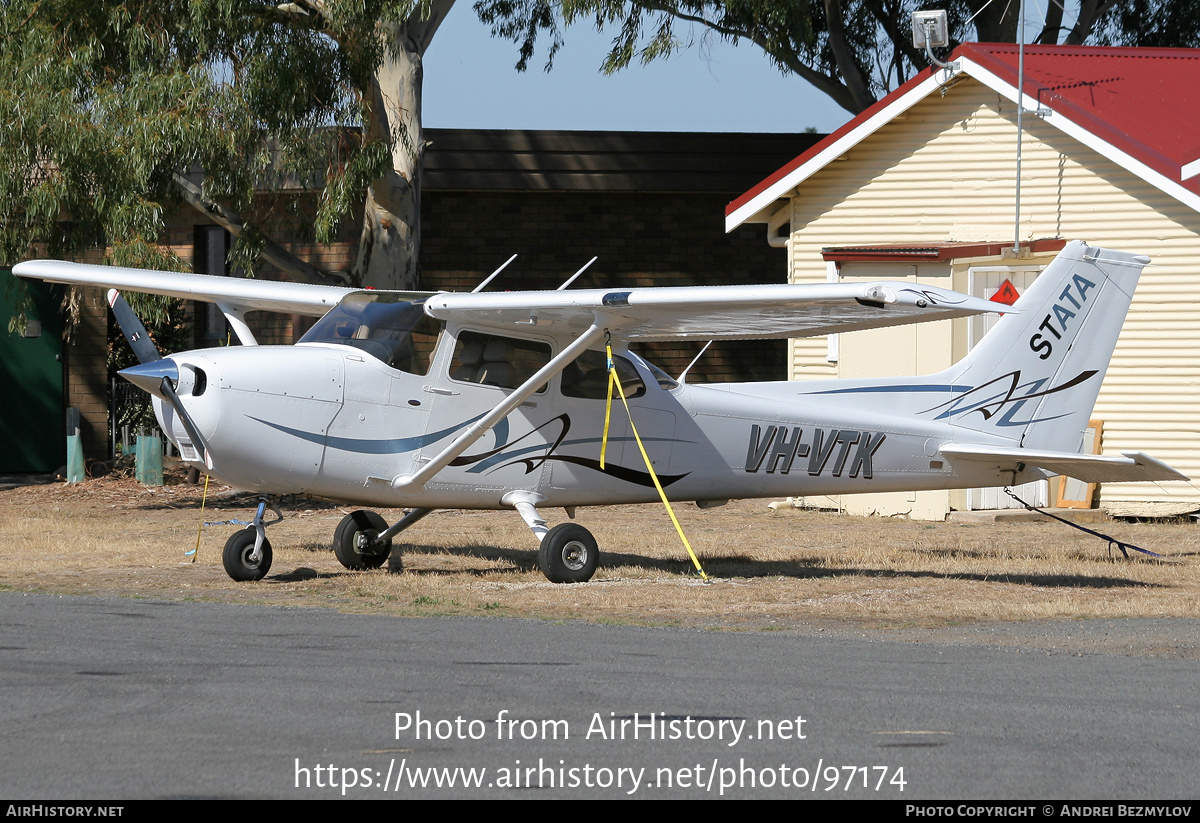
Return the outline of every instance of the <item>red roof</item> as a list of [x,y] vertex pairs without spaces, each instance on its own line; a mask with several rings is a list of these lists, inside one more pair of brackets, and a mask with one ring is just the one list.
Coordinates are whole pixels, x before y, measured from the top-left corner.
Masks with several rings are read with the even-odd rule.
[[[1181,166],[1200,157],[1200,49],[1160,49],[1075,46],[1026,46],[1024,91],[1042,105],[1062,114],[1177,183]],[[1017,80],[1018,48],[1015,44],[963,44],[954,55],[968,57],[1015,87]],[[1194,179],[1185,184],[1191,191],[1199,190]]]
[[[1113,147],[1193,193],[1200,192],[1200,180],[1181,181],[1181,166],[1200,158],[1200,49],[1166,49],[1026,45],[1024,92],[1042,106],[1060,114]],[[826,147],[871,120],[889,104],[929,78],[932,70],[925,70],[728,205],[727,216],[811,159]],[[950,60],[962,58],[967,75],[978,75],[977,66],[1013,88],[1017,87],[1018,47],[1014,44],[967,43],[956,49]]]

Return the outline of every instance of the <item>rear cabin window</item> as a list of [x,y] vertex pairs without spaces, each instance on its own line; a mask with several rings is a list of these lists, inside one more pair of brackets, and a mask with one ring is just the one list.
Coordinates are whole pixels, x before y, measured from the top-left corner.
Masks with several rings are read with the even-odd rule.
[[[607,398],[608,375],[606,353],[597,351],[587,351],[563,370],[561,384],[563,396],[603,400]],[[642,397],[646,391],[645,385],[634,366],[626,357],[614,355],[614,364],[626,398]]]
[[[458,381],[511,389],[519,387],[549,362],[551,354],[550,346],[544,343],[475,332],[463,331],[458,337],[450,367],[450,377]],[[545,391],[545,385],[538,388],[538,394]]]

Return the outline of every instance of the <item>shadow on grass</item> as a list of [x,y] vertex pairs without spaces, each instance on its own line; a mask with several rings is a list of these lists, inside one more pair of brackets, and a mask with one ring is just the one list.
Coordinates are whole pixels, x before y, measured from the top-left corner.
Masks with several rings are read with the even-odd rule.
[[[823,561],[814,557],[789,560],[761,560],[745,555],[709,556],[701,561],[709,577],[730,578],[789,577],[799,579],[831,578],[844,576],[889,579],[919,579],[924,578],[1007,583],[1015,585],[1086,589],[1131,588],[1168,588],[1164,585],[1119,577],[1063,574],[953,573],[916,570],[872,569],[822,566]],[[448,555],[510,564],[509,568],[421,569],[405,565],[404,573],[430,577],[463,575],[477,577],[526,573],[537,570],[537,552],[480,544],[455,547],[410,544],[394,547],[393,551],[402,550],[405,555]],[[600,566],[610,570],[625,568],[647,570],[684,577],[695,577],[694,567],[687,558],[675,559],[654,558],[636,554],[601,551]],[[341,573],[321,574],[307,568],[290,574],[308,573],[308,577],[276,576],[272,578],[283,582],[318,577],[338,577]],[[303,545],[309,551],[329,551],[312,543]],[[363,573],[347,570],[344,575]]]
[[[229,510],[243,510],[248,513],[246,519],[252,516],[258,504],[258,494],[251,492],[227,491],[217,495],[210,495],[204,503],[204,509]],[[355,507],[307,497],[303,495],[283,495],[273,498],[275,502],[285,514],[291,511],[326,510]],[[141,503],[130,508],[147,511],[162,510],[200,510],[202,501],[201,491],[197,490],[195,498],[154,500]]]

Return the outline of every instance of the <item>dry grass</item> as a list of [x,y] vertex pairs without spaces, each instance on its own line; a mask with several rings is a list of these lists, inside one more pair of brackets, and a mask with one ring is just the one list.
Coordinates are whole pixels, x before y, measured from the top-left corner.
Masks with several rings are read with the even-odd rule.
[[[991,526],[927,523],[766,508],[765,501],[749,501],[703,512],[688,503],[677,507],[680,518],[713,583],[700,584],[661,506],[581,508],[578,520],[594,532],[602,549],[602,567],[589,585],[557,586],[546,582],[536,567],[533,538],[515,512],[436,512],[406,533],[402,573],[345,571],[328,548],[333,530],[347,510],[301,499],[285,509],[286,519],[269,530],[275,559],[269,578],[256,584],[236,584],[223,573],[219,552],[233,526],[204,528],[196,564],[183,554],[196,544],[201,490],[183,485],[147,490],[128,480],[106,479],[70,487],[59,485],[0,491],[0,589],[333,607],[346,611],[412,615],[449,614],[496,615],[711,627],[780,628],[825,620],[884,626],[933,626],[972,621],[1092,617],[1200,617],[1200,529],[1190,524],[1108,524],[1100,530],[1168,557],[1110,560],[1104,542],[1051,522]],[[208,507],[205,520],[249,519],[252,498],[227,494]],[[382,512],[390,523],[399,512]],[[562,512],[545,512],[559,522]]]

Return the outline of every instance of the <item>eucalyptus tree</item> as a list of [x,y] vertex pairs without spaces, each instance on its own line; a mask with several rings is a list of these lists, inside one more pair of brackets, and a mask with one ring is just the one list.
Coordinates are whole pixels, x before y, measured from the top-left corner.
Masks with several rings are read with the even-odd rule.
[[[299,280],[412,289],[418,280],[420,171],[425,145],[421,128],[421,58],[454,0],[114,0],[4,0],[0,5],[0,220],[0,264],[22,259],[38,244],[50,255],[69,256],[100,247],[114,264],[181,269],[188,266],[163,246],[168,211],[186,204],[227,228],[236,239],[229,262],[249,271],[263,258]],[[313,239],[329,243],[353,214],[363,214],[356,261],[346,272],[323,271],[289,253],[271,233],[273,226],[307,219],[290,191],[316,192],[315,217],[308,215]]]
[[[615,32],[610,50],[600,69],[609,73],[636,61],[646,62],[665,57],[701,37],[714,36],[733,43],[748,43],[763,50],[781,71],[807,81],[851,113],[859,113],[929,64],[923,51],[912,47],[911,12],[923,8],[942,8],[948,12],[952,48],[963,42],[1016,42],[1019,4],[1008,0],[726,0],[476,0],[475,9],[496,35],[513,41],[519,47],[518,69],[526,69],[541,40],[548,70],[564,40],[564,27],[580,23]],[[1031,42],[1069,45],[1200,46],[1200,3],[1187,0],[1049,0]]]

